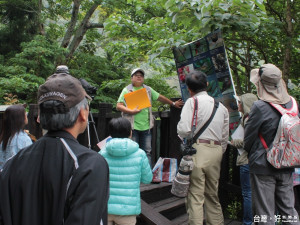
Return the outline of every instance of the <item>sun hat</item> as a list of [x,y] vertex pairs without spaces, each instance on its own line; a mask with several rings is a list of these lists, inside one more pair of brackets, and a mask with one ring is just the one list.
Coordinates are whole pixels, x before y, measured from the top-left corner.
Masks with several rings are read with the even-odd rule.
[[44,102],[51,100],[57,100],[63,102],[63,108],[60,107],[56,113],[65,113],[69,111],[69,109],[73,107],[80,102],[85,98],[92,100],[92,99],[86,92],[78,79],[68,74],[64,73],[60,73],[58,74],[54,74],[49,77],[44,84],[39,87],[38,92],[38,103],[39,105]]
[[131,74],[131,78],[135,73],[140,72],[143,74],[144,77],[145,73],[144,70],[140,68],[134,68],[136,69],[132,70]]
[[290,101],[290,97],[287,91],[285,82],[284,82],[282,78],[282,74],[281,70],[274,65],[272,64],[263,64],[259,69],[255,69],[251,70],[250,75],[250,81],[256,86],[257,90],[257,94],[260,99],[267,102],[270,102],[278,104],[285,104]]

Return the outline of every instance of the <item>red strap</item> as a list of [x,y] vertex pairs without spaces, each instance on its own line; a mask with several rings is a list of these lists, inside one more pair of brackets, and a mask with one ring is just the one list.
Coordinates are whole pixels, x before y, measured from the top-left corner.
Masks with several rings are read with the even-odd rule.
[[291,95],[290,98],[292,101],[292,106],[288,109],[287,109],[283,107],[279,104],[276,104],[269,102],[270,105],[274,107],[277,111],[279,111],[281,115],[285,114],[286,113],[291,114],[293,116],[298,115],[298,106],[296,101]]
[[196,104],[197,99],[195,97],[193,98],[194,100],[194,109],[193,116],[191,124],[191,128],[192,127],[194,126],[194,121],[195,119],[195,127],[197,127],[197,113],[198,109],[195,107],[198,107],[198,104]]
[[262,135],[260,134],[262,133],[259,133],[259,137],[262,143],[263,147],[267,150],[269,149]]

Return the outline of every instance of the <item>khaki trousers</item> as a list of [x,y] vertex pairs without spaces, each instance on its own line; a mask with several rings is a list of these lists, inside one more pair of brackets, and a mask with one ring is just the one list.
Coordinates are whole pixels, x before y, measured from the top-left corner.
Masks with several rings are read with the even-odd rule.
[[197,153],[193,157],[194,167],[191,174],[191,181],[189,190],[188,195],[186,198],[186,202],[187,212],[189,216],[189,225],[203,225],[203,204],[204,208],[206,223],[206,225],[224,225],[224,220],[221,206],[219,202],[218,189],[220,174],[221,163],[223,154],[222,147],[211,142],[210,144],[204,143],[197,143],[192,146],[197,149]]
[[132,215],[126,216],[116,215],[108,214],[108,225],[135,225],[136,223],[136,215]]

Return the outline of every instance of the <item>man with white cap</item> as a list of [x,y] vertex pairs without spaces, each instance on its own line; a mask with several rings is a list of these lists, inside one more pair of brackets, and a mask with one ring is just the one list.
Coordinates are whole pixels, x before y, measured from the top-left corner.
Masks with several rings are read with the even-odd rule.
[[89,111],[88,100],[91,100],[83,88],[79,80],[66,73],[59,73],[48,77],[47,81],[39,87],[38,94],[39,113],[41,127],[49,131],[32,145],[22,150],[7,162],[0,174],[0,224],[21,225],[52,225],[56,224],[73,225],[92,225],[107,224],[108,178],[108,166],[104,158],[97,153],[79,144],[76,139],[79,134],[84,132],[87,126]]
[[284,224],[288,224],[299,225],[299,218],[294,206],[293,180],[292,173],[294,170],[293,168],[279,169],[274,168],[266,159],[266,151],[259,137],[261,135],[269,147],[271,146],[277,131],[281,115],[270,103],[275,103],[280,105],[287,109],[297,109],[287,91],[285,83],[282,78],[282,71],[273,64],[264,64],[258,69],[252,69],[250,80],[256,87],[259,100],[254,103],[249,114],[248,120],[245,126],[244,148],[248,153],[249,161],[252,192],[252,204],[254,219],[255,217],[259,224],[273,225],[280,217]]
[[143,69],[139,68],[135,68],[131,73],[131,84],[124,88],[121,93],[117,102],[117,110],[121,111],[123,116],[128,119],[131,123],[133,132],[132,133],[132,139],[138,143],[140,148],[146,151],[150,166],[152,165],[151,152],[151,140],[152,136],[151,133],[151,129],[154,124],[154,119],[152,113],[152,107],[146,108],[141,110],[137,108],[133,109],[128,108],[124,99],[124,95],[130,92],[146,88],[147,94],[149,99],[151,103],[157,100],[163,103],[178,108],[182,108],[183,102],[181,99],[174,102],[162,95],[157,92],[150,87],[144,84],[144,77],[145,73]]

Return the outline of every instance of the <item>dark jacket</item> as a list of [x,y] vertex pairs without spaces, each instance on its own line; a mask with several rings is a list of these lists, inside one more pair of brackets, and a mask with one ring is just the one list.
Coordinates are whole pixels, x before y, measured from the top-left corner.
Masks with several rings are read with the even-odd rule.
[[[278,169],[274,168],[271,164],[269,164],[266,158],[266,151],[262,144],[258,135],[260,132],[269,148],[271,147],[276,134],[280,119],[281,115],[277,110],[268,103],[261,100],[257,100],[253,105],[249,114],[248,120],[245,125],[244,148],[248,153],[249,163],[251,173],[269,175],[273,175],[276,173],[290,173],[294,171],[294,169]],[[292,108],[292,100],[290,102],[282,106],[288,109]]]
[[77,140],[67,132],[60,131],[47,134],[32,145],[22,150],[10,160],[6,164],[0,174],[0,207],[3,224],[10,225],[99,225],[102,218],[103,224],[107,223],[108,179],[109,181],[108,166],[104,158],[97,153],[79,144]]

